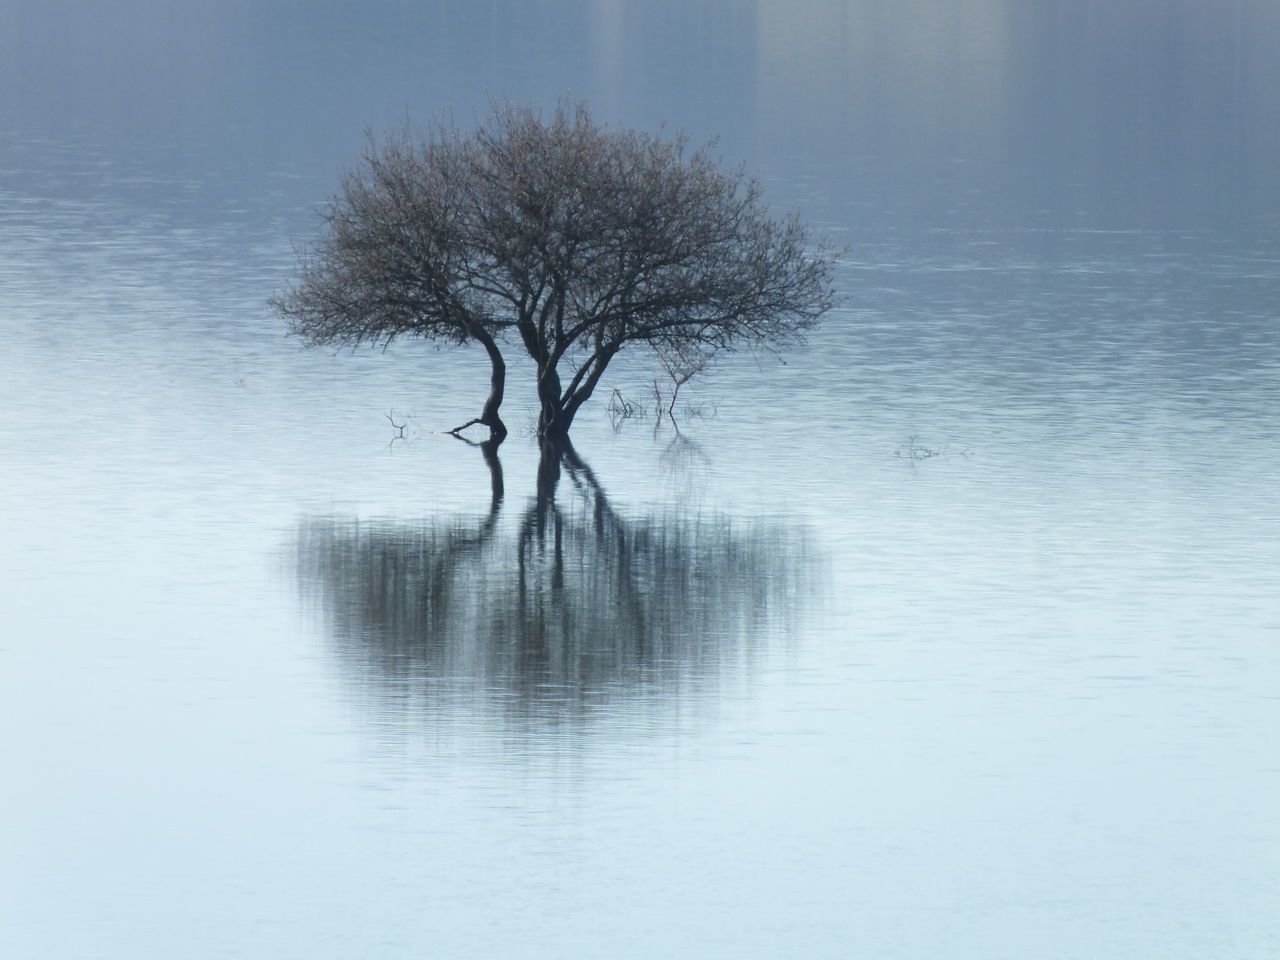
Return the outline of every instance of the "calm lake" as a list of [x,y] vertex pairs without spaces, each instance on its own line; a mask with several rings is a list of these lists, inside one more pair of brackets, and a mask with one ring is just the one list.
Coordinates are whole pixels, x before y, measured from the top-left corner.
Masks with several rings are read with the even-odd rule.
[[[724,0],[124,1],[0,2],[0,751],[0,955],[15,958],[836,958],[1018,960],[1280,957],[1280,6],[1272,0]],[[532,375],[514,364],[504,413],[513,433],[495,458],[439,432],[476,415],[488,385],[484,352],[402,342],[386,353],[306,351],[265,308],[318,228],[317,209],[373,132],[450,111],[467,127],[494,96],[545,102],[580,96],[610,125],[685,132],[760,176],[777,211],[795,210],[842,248],[839,307],[801,350],[728,356],[681,391],[678,431],[652,414],[655,366],[623,354],[573,428],[577,456],[540,488]],[[610,397],[648,413],[611,419]]]

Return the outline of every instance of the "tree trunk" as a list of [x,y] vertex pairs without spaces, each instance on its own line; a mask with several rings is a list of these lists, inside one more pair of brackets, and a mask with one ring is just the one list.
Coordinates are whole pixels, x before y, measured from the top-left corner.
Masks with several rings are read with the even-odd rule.
[[621,344],[603,348],[580,369],[570,383],[570,393],[566,396],[562,394],[560,378],[554,367],[548,365],[540,374],[538,384],[541,407],[538,430],[540,439],[557,443],[567,442],[569,429],[580,408],[592,395],[610,361],[620,348]]
[[539,423],[539,439],[554,446],[566,442],[573,417],[558,402],[549,409],[545,404]]
[[491,389],[478,422],[490,429],[490,442],[499,443],[506,438],[508,431],[499,414],[499,409],[504,399],[506,364],[496,343],[486,330],[480,329],[475,333],[475,337],[484,347],[491,361]]
[[[589,362],[590,372],[581,380],[581,370],[579,376],[575,378],[576,384],[564,405],[567,418],[565,427],[566,431],[580,408],[592,395],[610,361],[620,348],[621,344],[613,346],[601,348]],[[584,365],[583,370],[588,369]]]
[[561,395],[561,385],[559,377],[554,367],[547,367],[539,371],[538,390],[540,405],[538,428],[539,439],[545,442],[560,443],[566,439],[574,414],[567,411]]

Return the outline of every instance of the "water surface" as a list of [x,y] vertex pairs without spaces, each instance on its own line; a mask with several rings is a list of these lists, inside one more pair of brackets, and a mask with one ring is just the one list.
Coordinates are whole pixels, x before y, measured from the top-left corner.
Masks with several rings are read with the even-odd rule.
[[[1280,548],[1280,410],[1277,8],[1268,2],[1038,2],[574,3],[129,4],[0,5],[0,312],[9,335],[0,366],[0,744],[0,948],[9,957],[845,957],[1263,957],[1280,953],[1280,819],[1275,812]],[[797,208],[849,250],[838,267],[844,302],[806,348],[776,357],[735,354],[685,389],[678,432],[650,415],[615,424],[604,409],[610,391],[646,403],[655,371],[640,358],[621,359],[575,428],[575,458],[548,466],[527,434],[536,412],[527,369],[514,365],[507,413],[514,434],[495,456],[435,432],[474,416],[487,377],[484,357],[415,343],[356,355],[303,351],[266,312],[323,200],[373,128],[451,107],[464,123],[490,95],[587,96],[605,121],[719,136],[725,159],[758,172],[779,209]]]

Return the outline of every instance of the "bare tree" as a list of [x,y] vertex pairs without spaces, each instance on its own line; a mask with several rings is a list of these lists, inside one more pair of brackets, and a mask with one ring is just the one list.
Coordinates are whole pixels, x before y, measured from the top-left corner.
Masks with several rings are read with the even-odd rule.
[[507,432],[498,414],[505,382],[504,344],[517,341],[536,363],[540,437],[562,440],[614,356],[631,343],[644,343],[663,356],[704,356],[745,344],[776,348],[800,337],[832,306],[831,257],[796,219],[770,218],[758,183],[740,171],[721,171],[710,145],[690,152],[683,135],[668,139],[633,131],[615,131],[596,125],[585,106],[560,104],[547,119],[534,107],[503,103],[469,136],[450,123],[438,123],[418,142],[405,132],[369,148],[326,211],[323,236],[303,259],[298,285],[270,303],[310,343],[390,343],[399,336],[420,336],[449,343],[480,342],[492,362],[491,392],[478,422],[498,440]]

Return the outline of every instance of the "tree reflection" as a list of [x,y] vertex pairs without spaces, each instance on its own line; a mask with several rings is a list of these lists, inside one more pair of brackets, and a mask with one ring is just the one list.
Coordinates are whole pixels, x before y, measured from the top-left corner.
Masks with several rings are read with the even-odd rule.
[[612,506],[596,476],[570,446],[546,447],[540,460],[534,497],[518,516],[504,516],[504,474],[494,446],[480,445],[491,476],[491,508],[481,517],[437,516],[415,524],[367,522],[329,518],[305,520],[299,530],[298,559],[303,594],[322,609],[345,668],[398,701],[425,703],[466,685],[469,700],[530,716],[554,717],[590,713],[626,697],[679,699],[683,691],[754,663],[771,634],[787,632],[812,592],[813,563],[804,531],[776,521],[739,519],[698,511],[623,516]]

